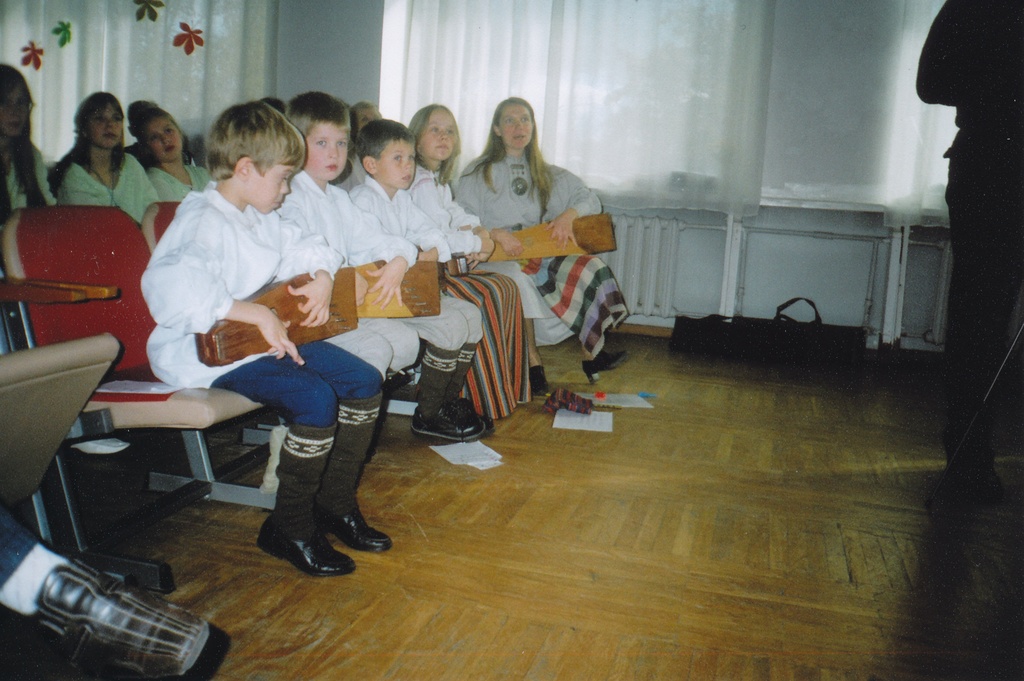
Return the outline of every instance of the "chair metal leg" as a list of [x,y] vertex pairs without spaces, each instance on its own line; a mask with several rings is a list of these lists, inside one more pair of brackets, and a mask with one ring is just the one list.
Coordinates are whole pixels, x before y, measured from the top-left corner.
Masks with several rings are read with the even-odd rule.
[[[79,558],[96,569],[111,573],[146,588],[168,594],[175,588],[170,566],[162,561],[111,553],[108,550],[153,521],[140,524],[136,514],[130,514],[103,531],[98,538],[90,542],[82,523],[77,500],[74,494],[66,461],[62,453],[58,452],[41,489],[33,498],[33,504],[40,527],[40,536],[57,550],[71,557]],[[192,490],[193,500],[179,500],[179,507],[206,495],[207,489]]]
[[169,594],[175,587],[170,566],[165,562],[111,553],[110,550],[157,521],[201,499],[238,503],[265,509],[273,509],[277,495],[261,493],[258,487],[228,482],[264,464],[269,450],[263,447],[256,448],[214,470],[204,436],[199,430],[182,431],[191,476],[180,476],[151,472],[149,476],[149,489],[166,493],[158,498],[133,510],[103,529],[90,541],[84,529],[64,456],[60,452],[55,458],[45,497],[52,513],[57,511],[59,516],[49,517],[44,507],[41,516],[37,511],[37,522],[45,525],[55,546],[75,555],[96,568],[123,577],[151,590]]
[[263,493],[255,486],[231,483],[230,481],[256,468],[266,461],[267,450],[260,448],[251,451],[214,470],[203,433],[197,430],[182,431],[187,456],[192,477],[155,472],[150,472],[148,488],[153,491],[171,492],[196,480],[209,483],[210,487],[208,498],[212,500],[245,505],[272,510],[276,502],[276,495]]
[[150,590],[166,594],[174,591],[176,587],[170,565],[166,562],[102,552],[88,551],[78,555],[78,558],[95,569],[112,574],[121,578],[128,582]]
[[37,534],[44,543],[52,545],[53,539],[48,517],[45,508],[42,492],[38,490],[32,495],[31,500],[33,511],[33,518],[35,522]]

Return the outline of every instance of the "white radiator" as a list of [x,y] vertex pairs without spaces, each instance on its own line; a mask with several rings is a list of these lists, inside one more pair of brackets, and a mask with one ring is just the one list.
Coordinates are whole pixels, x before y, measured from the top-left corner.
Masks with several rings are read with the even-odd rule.
[[682,217],[652,217],[618,213],[609,208],[614,223],[617,251],[600,255],[613,270],[632,317],[645,317],[631,321],[658,324],[659,319],[664,319],[666,325],[678,315],[717,312],[720,300],[726,221],[724,215],[715,214],[710,221],[721,220],[719,225],[697,224]]

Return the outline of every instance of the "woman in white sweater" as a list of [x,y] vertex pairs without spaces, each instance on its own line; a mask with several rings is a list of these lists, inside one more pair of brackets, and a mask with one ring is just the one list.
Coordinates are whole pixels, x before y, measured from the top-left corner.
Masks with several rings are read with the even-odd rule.
[[[572,236],[572,221],[577,217],[601,212],[600,200],[574,174],[545,162],[536,137],[534,112],[528,101],[512,97],[497,105],[484,153],[469,165],[458,184],[458,202],[490,228],[490,237],[513,257],[523,249],[515,234],[518,229],[546,222],[556,241],[564,245]],[[600,371],[614,369],[628,358],[625,352],[610,353],[604,350],[605,332],[620,323],[628,314],[623,297],[610,269],[599,258],[591,256],[564,256],[516,262],[484,263],[481,267],[514,277],[522,294],[530,353],[530,379],[535,391],[547,383],[537,345],[555,344],[574,334],[580,339],[583,355],[582,370],[593,383]]]

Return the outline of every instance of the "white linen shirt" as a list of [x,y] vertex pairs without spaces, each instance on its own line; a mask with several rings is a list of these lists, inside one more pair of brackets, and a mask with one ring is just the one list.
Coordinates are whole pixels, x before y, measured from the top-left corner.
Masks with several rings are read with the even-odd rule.
[[409,193],[414,203],[435,222],[445,234],[451,251],[464,253],[476,253],[482,250],[482,240],[471,230],[463,230],[463,226],[478,227],[482,224],[479,218],[463,209],[454,199],[449,185],[437,183],[437,173],[417,164],[415,175]]
[[220,376],[243,364],[264,356],[257,354],[223,367],[210,367],[200,363],[193,334],[206,332],[219,320],[225,317],[235,300],[245,299],[267,284],[287,280],[301,273],[313,275],[320,269],[333,274],[340,266],[340,257],[319,235],[305,235],[295,226],[280,219],[276,213],[262,214],[250,206],[241,212],[217,191],[215,183],[210,183],[205,190],[188,194],[178,207],[174,219],[157,245],[142,279],[142,292],[157,326],[146,345],[153,373],[164,382],[177,387],[206,388]]
[[385,232],[405,238],[424,251],[437,247],[439,262],[445,262],[451,259],[451,252],[445,235],[427,214],[415,204],[407,190],[398,190],[393,198],[389,198],[385,190],[376,180],[368,176],[363,184],[358,186],[352,190],[351,197],[356,205],[379,218]]
[[333,185],[328,185],[326,192],[320,189],[315,180],[302,170],[291,182],[291,191],[278,211],[283,219],[297,226],[306,234],[318,234],[324,237],[329,245],[341,255],[341,266],[356,266],[379,260],[389,262],[397,256],[403,256],[410,266],[416,262],[417,247],[406,239],[386,233],[376,215],[367,212],[355,205],[347,191]]

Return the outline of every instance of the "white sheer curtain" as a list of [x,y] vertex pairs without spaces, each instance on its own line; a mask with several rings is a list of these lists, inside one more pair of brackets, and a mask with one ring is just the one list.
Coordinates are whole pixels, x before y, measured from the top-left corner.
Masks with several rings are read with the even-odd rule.
[[381,83],[381,109],[384,115],[407,122],[418,108],[434,101],[448,105],[456,115],[463,137],[463,165],[482,151],[495,104],[512,94],[526,98],[535,107],[540,143],[548,161],[577,173],[608,202],[625,207],[679,207],[715,209],[741,214],[754,213],[759,203],[774,0],[657,0],[598,2],[587,0],[386,0]]
[[629,208],[677,207],[724,210],[739,216],[754,214],[762,200],[839,204],[883,209],[890,224],[943,221],[946,164],[941,155],[955,134],[952,111],[920,103],[914,88],[917,60],[929,26],[944,0],[624,0],[385,0],[380,107],[384,115],[407,122],[417,108],[436,101],[454,110],[463,135],[463,164],[481,152],[495,104],[511,94],[526,97],[536,108],[540,141],[548,161],[575,171],[611,205]]
[[[230,104],[271,94],[276,56],[277,0],[172,0],[153,7],[157,20],[135,18],[140,5],[129,0],[34,0],[28,2],[0,1],[0,60],[19,69],[27,78],[36,107],[32,114],[33,140],[50,163],[61,157],[73,144],[73,115],[80,101],[94,91],[108,91],[117,96],[125,110],[131,101],[144,98],[155,101],[172,114],[191,137],[204,133],[217,114]],[[190,54],[172,42],[184,30],[179,24],[186,23],[204,42]],[[44,50],[40,69],[22,65],[23,49],[31,41]],[[64,21],[70,24],[71,40],[63,48],[52,30]],[[134,141],[126,131],[127,143]]]
[[955,110],[949,107],[926,105],[916,96],[916,73],[921,51],[930,26],[945,0],[915,0],[904,6],[903,36],[895,68],[890,131],[886,143],[885,191],[884,200],[886,225],[948,224],[948,211],[944,197],[949,162],[942,156],[956,135]]

